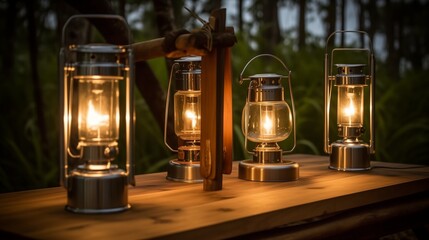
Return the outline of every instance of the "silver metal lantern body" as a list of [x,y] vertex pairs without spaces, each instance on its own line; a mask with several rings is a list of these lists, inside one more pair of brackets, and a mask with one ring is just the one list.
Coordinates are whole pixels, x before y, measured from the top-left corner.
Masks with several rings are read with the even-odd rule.
[[[374,138],[374,116],[373,112],[375,108],[374,99],[375,92],[374,89],[375,80],[374,57],[372,47],[368,48],[333,48],[331,54],[325,53],[325,131],[324,148],[326,153],[330,154],[330,164],[328,168],[343,171],[359,171],[371,169],[370,161],[371,155],[375,153]],[[331,101],[333,93],[336,88],[337,96],[337,120],[336,124],[338,135],[341,139],[330,143],[329,137]],[[335,54],[340,52],[347,53],[363,52],[366,56],[367,61],[363,63],[342,64],[335,63]],[[361,138],[366,132],[364,124],[365,118],[365,90],[369,87],[369,128],[370,136],[369,143],[364,142]],[[354,31],[337,31],[330,35],[327,41],[336,34],[354,33],[366,35],[366,32]],[[333,75],[334,68],[337,73]],[[369,66],[369,70],[365,69]]]
[[[287,181],[299,179],[299,167],[297,163],[283,159],[283,154],[292,151],[296,143],[295,118],[295,114],[293,97],[290,78],[291,78],[290,72],[282,61],[273,55],[263,54],[255,57],[248,62],[240,75],[241,81],[245,80],[249,80],[248,94],[242,116],[242,130],[245,137],[245,147],[247,150],[247,140],[255,142],[256,146],[252,151],[247,151],[253,155],[252,159],[239,162],[239,178],[246,180],[257,181]],[[257,74],[243,79],[242,75],[248,65],[255,59],[264,56],[271,57],[279,61],[288,72],[288,77],[272,73]],[[283,151],[277,143],[287,139],[293,131],[294,141],[292,149],[288,151]],[[284,89],[281,84],[281,80],[287,78],[289,85],[289,91],[292,108],[284,99]]]
[[[200,155],[201,113],[201,57],[192,56],[190,57],[185,57],[175,60],[171,71],[167,96],[166,103],[164,138],[165,145],[172,151],[177,153],[177,159],[169,161],[167,172],[167,180],[192,183],[202,181],[200,170]],[[178,138],[178,148],[174,149],[168,144],[167,137],[167,130],[169,103],[169,99],[173,77],[175,82],[174,105],[174,127],[175,133]]]
[[[67,27],[74,21],[78,19],[113,19],[127,26],[125,20],[121,17],[109,15],[77,15],[70,18],[65,25],[63,31],[63,46],[60,52],[60,97],[62,118],[60,147],[61,159],[61,178],[62,184],[67,190],[67,210],[78,213],[107,213],[123,211],[130,208],[128,201],[128,184],[134,185],[133,161],[134,153],[134,116],[133,89],[134,85],[133,74],[134,70],[132,52],[128,45],[116,45],[104,43],[66,44]],[[125,158],[125,171],[113,163],[116,158]]]

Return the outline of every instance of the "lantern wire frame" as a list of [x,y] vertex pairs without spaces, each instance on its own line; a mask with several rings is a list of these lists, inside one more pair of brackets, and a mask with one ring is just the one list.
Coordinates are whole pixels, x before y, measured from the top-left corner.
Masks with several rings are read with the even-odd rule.
[[[293,146],[288,150],[282,150],[282,155],[288,153],[292,152],[295,149],[296,145],[296,120],[295,107],[293,95],[292,91],[291,78],[291,72],[289,69],[281,59],[274,55],[270,54],[260,54],[256,56],[249,60],[243,69],[240,74],[239,81],[240,85],[242,85],[244,81],[250,81],[250,78],[243,78],[243,74],[250,63],[256,59],[262,57],[270,57],[276,59],[283,67],[287,72],[289,74],[286,76],[281,76],[281,78],[287,78],[288,80],[288,85],[291,103],[293,123]],[[248,140],[247,133],[248,135],[248,130],[247,123],[244,130],[245,142],[245,148],[248,154],[252,154],[253,152],[248,150],[247,145]],[[248,93],[246,99],[246,104],[247,106],[249,102],[250,90],[248,87]]]
[[[325,122],[324,127],[324,151],[330,155],[332,151],[331,144],[329,138],[329,127],[330,105],[332,89],[333,85],[332,83],[335,78],[332,74],[335,53],[343,51],[359,51],[367,53],[367,61],[370,67],[370,76],[367,76],[366,80],[370,81],[369,88],[370,93],[369,99],[370,103],[369,116],[370,131],[369,148],[370,154],[375,154],[375,132],[374,130],[375,126],[374,122],[375,98],[375,63],[374,50],[372,42],[370,37],[368,33],[364,31],[354,30],[339,30],[330,34],[326,40],[324,66],[325,70],[325,74],[324,78],[325,82],[324,87],[325,94],[324,105],[325,109],[324,114],[325,114],[324,118]],[[335,35],[340,34],[345,34],[348,33],[352,33],[364,35],[368,40],[369,48],[351,48],[347,47],[337,48],[333,48],[330,55],[328,50],[330,41]]]
[[164,143],[170,151],[177,153],[179,149],[175,149],[171,147],[168,143],[167,138],[167,133],[168,119],[169,105],[171,90],[172,79],[173,73],[175,67],[179,66],[179,62],[178,64],[177,62],[173,64],[170,71],[170,75],[168,85],[167,91],[166,102],[164,122]]

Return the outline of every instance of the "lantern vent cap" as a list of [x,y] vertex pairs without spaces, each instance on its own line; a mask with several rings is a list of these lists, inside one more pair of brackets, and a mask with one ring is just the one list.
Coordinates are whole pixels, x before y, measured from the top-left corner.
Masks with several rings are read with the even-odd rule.
[[364,72],[364,67],[365,69],[366,64],[334,64],[337,68],[337,74],[335,77],[335,85],[339,86],[344,85],[350,85],[363,86],[367,85],[366,82],[366,78],[367,78]]
[[126,49],[122,46],[115,45],[111,44],[99,43],[90,43],[92,44],[74,45],[70,45],[70,50],[73,51],[85,53],[122,53],[126,51]]

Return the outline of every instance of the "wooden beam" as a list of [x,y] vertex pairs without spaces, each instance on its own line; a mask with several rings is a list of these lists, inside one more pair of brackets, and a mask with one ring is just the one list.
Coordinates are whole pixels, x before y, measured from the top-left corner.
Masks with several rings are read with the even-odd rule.
[[[172,43],[171,43],[165,38],[159,38],[132,44],[134,55],[134,60],[137,62],[143,61],[159,57],[178,58],[191,55],[202,56],[208,54],[209,45],[207,47],[207,36],[198,31],[191,33],[179,34]],[[231,47],[236,43],[236,38],[233,32],[227,31],[228,32],[217,33],[213,33],[212,38],[214,48],[225,47]],[[168,51],[165,44],[174,44],[174,46],[169,46],[168,49],[175,49],[172,51]]]
[[[221,47],[216,47],[202,57],[202,67],[201,100],[202,105],[201,114],[201,151],[200,155],[201,167],[201,174],[203,178],[203,189],[206,191],[214,191],[222,189],[222,173],[231,173],[232,163],[232,95],[231,85],[230,54],[226,54],[226,49]],[[226,17],[226,9],[214,10],[211,16],[209,24],[213,27],[213,33],[219,33],[224,32],[228,29],[225,27]]]

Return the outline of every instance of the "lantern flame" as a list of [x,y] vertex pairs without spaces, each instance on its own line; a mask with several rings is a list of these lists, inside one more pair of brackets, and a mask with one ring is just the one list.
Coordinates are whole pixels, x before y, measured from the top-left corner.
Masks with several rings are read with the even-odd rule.
[[344,111],[343,111],[345,116],[347,117],[351,117],[355,115],[356,111],[356,109],[354,105],[352,100],[350,98],[350,102],[349,106],[344,109]]
[[88,128],[93,130],[97,130],[102,126],[107,126],[109,122],[109,115],[105,114],[101,114],[96,111],[94,106],[91,100],[90,99],[88,107],[87,120],[87,124]]
[[186,110],[185,113],[186,118],[190,120],[191,121],[191,125],[192,129],[195,129],[197,124],[197,121],[198,117],[194,111],[190,110]]
[[272,135],[273,133],[273,123],[272,119],[268,116],[266,115],[263,120],[262,125],[263,129],[264,129],[263,133],[266,135]]

